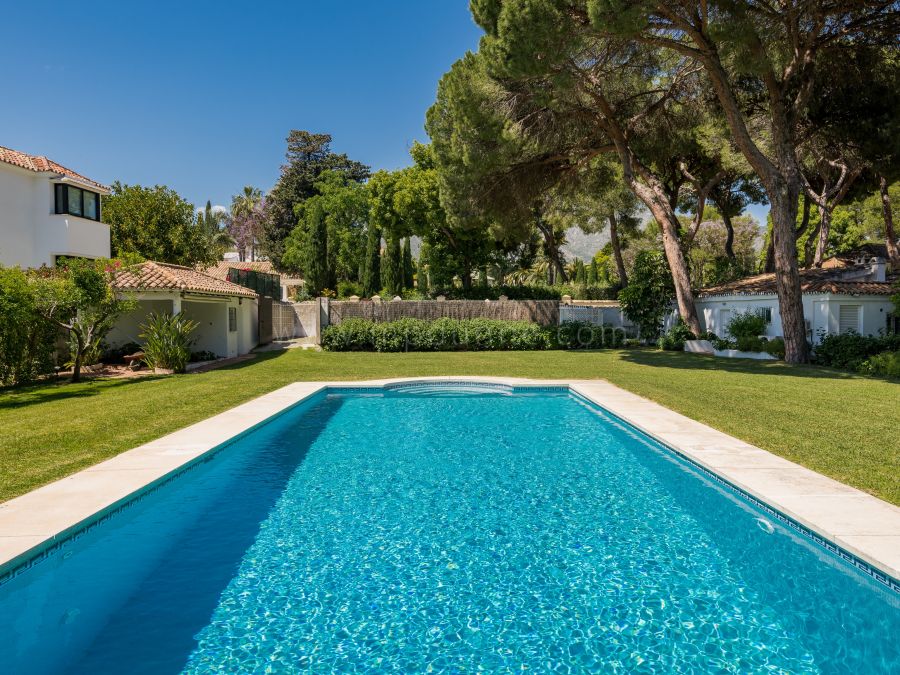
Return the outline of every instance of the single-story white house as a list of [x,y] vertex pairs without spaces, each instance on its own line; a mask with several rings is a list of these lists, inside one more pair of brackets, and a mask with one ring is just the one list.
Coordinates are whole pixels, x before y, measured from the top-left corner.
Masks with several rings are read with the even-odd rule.
[[139,265],[123,269],[115,275],[113,286],[117,292],[135,298],[139,304],[137,308],[121,317],[105,339],[109,347],[120,347],[130,343],[142,343],[140,327],[151,312],[170,314],[182,313],[199,324],[194,334],[196,341],[192,351],[209,351],[220,357],[233,357],[250,352],[258,343],[258,296],[253,290],[211,276],[191,268],[156,262],[145,262]]
[[101,198],[110,192],[107,187],[45,157],[0,147],[0,265],[27,268],[55,265],[58,257],[105,258],[110,256],[110,237],[109,226],[101,222]]
[[[877,244],[852,253],[834,257],[824,262],[823,267],[800,270],[803,306],[809,340],[815,345],[823,334],[844,334],[852,331],[864,335],[900,331],[900,316],[896,316],[891,297],[898,292],[894,284],[896,280]],[[768,273],[745,278],[717,286],[701,289],[696,296],[696,304],[702,328],[723,337],[727,335],[727,326],[733,314],[752,310],[762,314],[769,320],[766,336],[775,337],[783,335],[774,273]]]
[[270,261],[264,260],[243,261],[229,260],[223,260],[200,271],[222,280],[235,280],[243,272],[255,272],[262,275],[270,275],[278,278],[278,283],[280,287],[280,296],[272,299],[287,301],[296,289],[303,285],[303,279],[281,274],[275,270],[274,266]]

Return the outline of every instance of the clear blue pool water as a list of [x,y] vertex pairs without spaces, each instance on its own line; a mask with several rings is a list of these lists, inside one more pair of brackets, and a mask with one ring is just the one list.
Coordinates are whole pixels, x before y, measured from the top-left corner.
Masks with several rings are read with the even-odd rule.
[[528,394],[429,387],[376,395],[360,393],[320,396],[271,421],[94,527],[0,587],[0,668],[4,673],[415,672],[511,671],[554,672],[900,672],[900,605],[897,594],[797,534],[662,448],[572,395],[547,392]]

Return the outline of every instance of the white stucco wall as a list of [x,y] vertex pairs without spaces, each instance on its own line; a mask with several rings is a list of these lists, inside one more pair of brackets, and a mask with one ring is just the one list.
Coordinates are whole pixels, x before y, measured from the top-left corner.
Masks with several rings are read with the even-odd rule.
[[[258,303],[257,299],[192,296],[180,297],[179,293],[163,291],[159,292],[144,292],[132,296],[138,303],[138,307],[120,318],[104,340],[110,347],[117,347],[130,342],[143,343],[139,338],[140,326],[151,312],[171,314],[175,311],[180,311],[199,324],[194,333],[195,341],[191,351],[210,351],[221,357],[233,357],[250,352],[258,343]],[[228,307],[236,308],[237,314],[237,331],[228,331]]]
[[[860,305],[860,333],[866,335],[876,335],[885,328],[888,314],[892,312],[894,306],[888,296],[857,296],[826,294],[804,294],[803,299],[804,316],[810,328],[810,337],[815,345],[822,333],[838,333],[840,305]],[[725,296],[697,299],[697,308],[703,330],[714,332],[721,337],[727,334],[727,318],[735,313],[767,307],[772,309],[772,320],[765,333],[768,337],[783,336],[777,296],[771,295]]]
[[55,214],[53,183],[48,176],[0,163],[0,264],[7,266],[36,267],[53,264],[56,256],[64,255],[95,258],[110,256],[110,241],[109,228],[107,224],[76,216]]

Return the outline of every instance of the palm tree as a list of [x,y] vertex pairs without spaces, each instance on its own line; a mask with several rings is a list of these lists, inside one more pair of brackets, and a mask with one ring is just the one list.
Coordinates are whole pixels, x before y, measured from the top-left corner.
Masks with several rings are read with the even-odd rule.
[[251,186],[245,186],[240,194],[233,196],[230,212],[227,216],[227,228],[238,249],[239,257],[241,261],[245,260],[249,249],[251,260],[256,258],[256,246],[264,214],[265,201],[261,190]]
[[204,210],[197,213],[197,223],[203,234],[207,239],[216,259],[221,259],[226,251],[234,245],[234,240],[226,228],[227,222],[227,213],[223,210],[214,210],[209,199]]

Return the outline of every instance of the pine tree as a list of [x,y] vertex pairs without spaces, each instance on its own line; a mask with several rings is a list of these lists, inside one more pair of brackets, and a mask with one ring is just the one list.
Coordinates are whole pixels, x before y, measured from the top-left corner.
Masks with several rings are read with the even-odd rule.
[[376,295],[379,291],[381,287],[380,253],[381,243],[381,234],[379,229],[373,225],[369,225],[367,236],[365,266],[362,279],[363,285],[363,293],[365,297],[370,297]]
[[412,255],[411,245],[411,241],[408,236],[404,241],[402,258],[403,276],[403,285],[405,288],[412,289],[414,285],[414,278],[415,272]]

